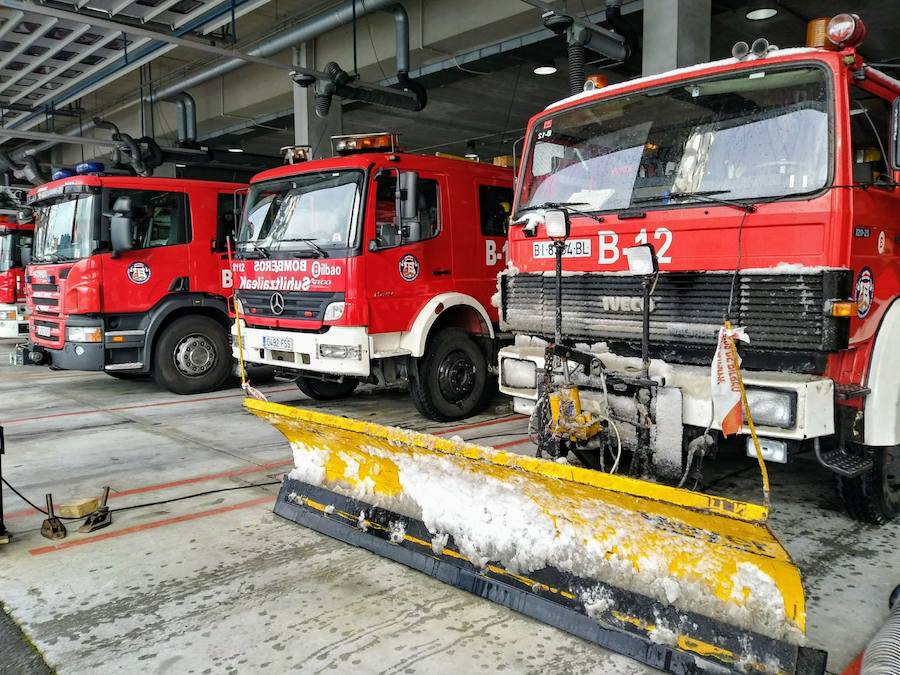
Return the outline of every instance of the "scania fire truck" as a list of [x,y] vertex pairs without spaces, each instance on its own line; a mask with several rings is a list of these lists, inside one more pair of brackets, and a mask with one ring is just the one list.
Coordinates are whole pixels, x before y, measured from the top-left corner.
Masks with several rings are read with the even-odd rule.
[[[151,374],[159,384],[179,394],[206,392],[221,386],[234,370],[228,341],[230,286],[225,240],[234,233],[236,192],[246,185],[223,182],[94,174],[63,177],[33,189],[27,198],[35,217],[34,244],[26,275],[31,344],[25,349],[26,362],[62,369],[101,371],[123,380]],[[93,164],[85,170],[98,171]]]
[[[586,91],[551,105],[530,120],[510,233],[510,267],[501,276],[501,327],[516,334],[515,344],[500,351],[500,386],[521,413],[540,411],[545,390],[564,378],[580,387],[580,407],[600,420],[606,439],[572,444],[582,460],[595,468],[648,467],[687,485],[703,457],[711,458],[722,441],[711,402],[710,365],[725,318],[745,331],[750,342],[738,341],[749,405],[768,462],[787,462],[804,450],[836,474],[845,507],[858,519],[881,523],[900,513],[900,188],[900,82],[865,63],[854,47],[865,31],[858,16],[840,14],[828,25],[833,47],[777,50],[764,43],[736,46],[734,58]],[[562,241],[562,344],[548,357],[547,344],[555,344],[555,238]],[[745,424],[738,436],[750,455],[756,454]],[[650,247],[655,263],[628,264]],[[645,335],[650,361],[641,353]]]
[[398,151],[393,133],[332,138],[336,157],[286,165],[257,175],[252,180],[237,241],[234,281],[245,361],[270,365],[296,380],[299,389],[312,398],[324,401],[348,395],[362,382],[382,384],[407,380],[417,409],[434,420],[450,420],[468,416],[491,396],[491,364],[496,363],[497,313],[490,300],[496,289],[496,275],[505,263],[505,237],[512,197],[512,170],[456,158],[415,155]]
[[17,210],[5,209],[0,212],[0,338],[13,338],[26,336],[28,332],[27,313],[24,290],[24,267],[22,261],[22,250],[30,248],[33,228],[32,223],[22,224],[17,222]]

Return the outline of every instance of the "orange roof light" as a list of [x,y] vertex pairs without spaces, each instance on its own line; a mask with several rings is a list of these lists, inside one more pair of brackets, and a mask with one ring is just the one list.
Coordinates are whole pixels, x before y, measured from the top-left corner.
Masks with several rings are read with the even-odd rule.
[[398,148],[398,135],[385,132],[373,134],[360,134],[335,136],[331,137],[333,153],[339,155],[345,155],[362,152],[382,151],[389,152],[395,152]]

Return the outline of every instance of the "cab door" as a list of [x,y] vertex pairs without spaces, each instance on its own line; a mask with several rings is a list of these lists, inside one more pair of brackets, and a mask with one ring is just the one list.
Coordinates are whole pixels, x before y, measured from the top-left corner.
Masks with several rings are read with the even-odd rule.
[[130,197],[132,205],[133,241],[131,250],[123,252],[116,257],[103,256],[102,308],[105,314],[145,313],[170,291],[188,290],[190,269],[189,243],[192,237],[189,197],[182,192],[143,190],[127,188],[116,188],[104,193],[104,212],[108,213],[118,197]]
[[453,265],[447,176],[418,171],[416,195],[416,220],[397,227],[396,195],[398,171],[382,171],[371,180],[366,221],[366,294],[369,304],[369,329],[371,333],[393,332],[407,330],[424,304],[434,296],[454,289]]

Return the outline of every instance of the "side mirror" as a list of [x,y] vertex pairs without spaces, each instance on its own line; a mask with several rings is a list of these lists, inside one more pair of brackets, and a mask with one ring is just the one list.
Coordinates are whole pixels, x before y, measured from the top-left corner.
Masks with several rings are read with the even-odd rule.
[[33,222],[34,216],[34,211],[32,207],[24,206],[18,209],[17,216],[17,220],[18,224],[25,224]]
[[32,246],[20,246],[20,258],[22,266],[26,266],[30,264],[32,259]]
[[399,206],[401,241],[415,242],[421,240],[421,229],[418,212],[418,174],[414,172],[402,172],[399,176],[399,192],[402,196]]
[[118,197],[113,206],[113,212],[110,217],[110,236],[113,253],[117,255],[133,248],[133,236],[132,203],[131,197]]
[[891,154],[890,163],[893,170],[900,170],[900,97],[894,99],[892,106],[890,131],[891,135]]
[[652,276],[658,272],[658,260],[653,245],[648,243],[624,249],[627,260],[630,273],[637,276]]

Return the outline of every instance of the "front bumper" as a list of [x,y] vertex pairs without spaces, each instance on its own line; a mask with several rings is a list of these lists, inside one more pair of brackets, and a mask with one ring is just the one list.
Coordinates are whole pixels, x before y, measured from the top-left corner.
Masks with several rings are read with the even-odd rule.
[[[370,373],[370,352],[369,337],[365,327],[332,326],[325,333],[308,333],[249,327],[242,322],[243,356],[245,362],[299,371],[309,371],[323,374],[368,377]],[[358,348],[360,358],[324,358],[320,356],[320,345],[339,346]],[[236,359],[240,358],[236,325],[232,324],[233,354]]]
[[[788,392],[794,407],[791,417],[793,422],[789,429],[756,423],[758,435],[776,439],[799,440],[834,434],[834,386],[832,380],[818,376],[774,371],[746,371],[742,373],[745,387]],[[517,413],[530,414],[538,397],[537,384],[542,380],[544,363],[544,348],[540,346],[516,346],[502,348],[499,353],[500,391],[514,398],[514,407]],[[650,376],[658,381],[664,380],[665,387],[680,388],[682,396],[682,424],[706,429],[712,417],[712,406],[710,390],[710,369],[706,367],[670,364],[654,359],[651,364]],[[608,353],[596,354],[612,372],[620,372],[630,367],[639,366],[639,359],[629,359]],[[602,413],[604,409],[602,392],[583,389],[580,394],[583,407],[589,411]],[[530,379],[530,370],[526,365],[515,361],[534,363],[534,385],[524,384],[523,379]],[[741,433],[748,433],[746,426]]]
[[0,304],[0,338],[14,338],[27,336],[28,332],[28,316],[27,309],[24,303],[16,304]]
[[[60,346],[49,347],[38,340],[32,340],[33,344],[27,348],[27,352],[41,356],[36,360],[25,354],[25,362],[37,363],[43,365],[48,365],[53,369],[84,371],[103,371],[105,366],[105,346],[103,342],[89,343],[63,341]],[[71,316],[67,318],[65,323],[59,322],[59,330],[64,341],[66,328],[75,326],[89,328],[103,328],[102,320],[90,317]]]

